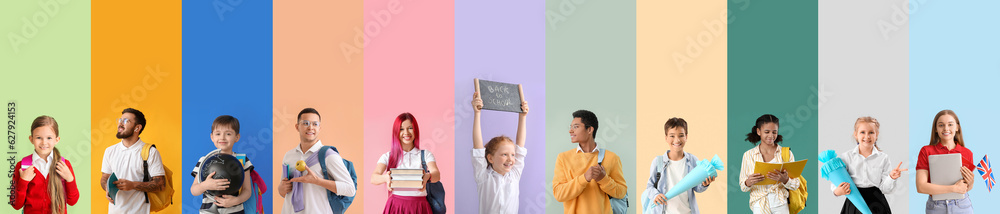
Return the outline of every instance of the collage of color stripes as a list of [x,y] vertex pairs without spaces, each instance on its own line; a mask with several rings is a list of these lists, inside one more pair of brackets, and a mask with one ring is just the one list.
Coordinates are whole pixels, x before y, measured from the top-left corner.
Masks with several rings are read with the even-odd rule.
[[[0,178],[12,206],[0,206],[0,213],[43,213],[56,207],[42,185],[65,169],[29,158],[58,148],[62,157],[71,162],[78,200],[67,187],[66,213],[117,213],[101,183],[109,150],[121,141],[123,110],[132,107],[144,113],[141,141],[156,144],[163,167],[171,170],[172,204],[157,213],[197,213],[203,208],[203,194],[194,194],[192,186],[201,182],[187,172],[216,147],[213,122],[220,114],[238,117],[240,138],[230,146],[233,152],[246,154],[267,189],[260,198],[260,211],[267,213],[291,213],[284,195],[282,158],[301,148],[301,110],[314,107],[322,118],[321,143],[337,147],[340,157],[353,163],[357,177],[355,198],[345,213],[390,213],[387,203],[399,200],[382,178],[380,158],[399,146],[398,115],[407,111],[419,120],[419,148],[433,154],[438,180],[444,185],[446,213],[612,213],[613,182],[625,182],[629,213],[780,213],[801,205],[786,200],[794,185],[748,186],[744,160],[757,148],[775,148],[759,118],[777,116],[778,146],[791,148],[795,160],[807,160],[800,176],[809,190],[801,213],[843,213],[856,208],[865,213],[990,213],[1000,208],[990,191],[994,183],[987,155],[1000,154],[1000,147],[988,134],[1000,128],[997,95],[1000,90],[1000,31],[994,11],[1000,1],[862,0],[825,1],[671,0],[603,1],[599,0],[423,1],[419,0],[285,1],[204,0],[148,1],[27,0],[0,2],[0,99],[7,105],[7,176]],[[703,160],[718,156],[724,167],[712,181],[668,200],[667,205],[656,205],[659,178],[668,189],[680,183],[668,171],[658,178],[655,159],[679,148]],[[500,181],[481,181],[474,138],[517,137],[524,121],[523,170],[513,174],[484,170]],[[522,122],[518,113],[475,109],[476,79],[519,84],[531,109]],[[959,184],[929,183],[927,154],[937,144],[946,153],[970,152],[960,157],[968,170],[954,173]],[[846,195],[826,174],[822,153],[833,149],[851,170],[883,167],[869,164],[891,163],[880,171],[850,172],[851,187],[869,186]],[[615,172],[568,169],[593,142],[621,160]],[[57,147],[40,137],[32,120],[43,115],[54,117]],[[877,118],[873,139],[860,137],[861,117]],[[853,162],[843,155],[864,147],[870,139],[880,152],[860,156]],[[675,127],[666,122],[674,117],[684,119],[683,140],[673,141]],[[573,112],[584,109],[596,114],[599,130]],[[928,201],[929,194],[954,193],[962,199]],[[850,198],[854,194],[867,200],[866,209],[857,208]],[[786,162],[775,154],[762,154],[763,161]],[[760,144],[748,142],[748,135],[764,136]],[[601,193],[597,200],[585,201],[590,193]],[[943,110],[953,110],[952,117],[938,115]],[[503,199],[505,193],[517,196],[514,201]],[[609,185],[597,177],[615,178]],[[507,190],[487,189],[506,184]]]

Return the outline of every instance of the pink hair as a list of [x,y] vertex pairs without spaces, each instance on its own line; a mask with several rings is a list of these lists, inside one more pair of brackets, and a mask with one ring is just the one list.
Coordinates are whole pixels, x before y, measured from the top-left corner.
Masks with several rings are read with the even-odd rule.
[[402,121],[410,120],[413,127],[414,131],[413,141],[414,149],[420,149],[419,138],[419,130],[417,122],[414,116],[408,112],[404,112],[396,117],[395,121],[393,125],[392,136],[392,141],[389,158],[386,170],[397,167],[400,159],[404,151],[403,151],[399,137]]

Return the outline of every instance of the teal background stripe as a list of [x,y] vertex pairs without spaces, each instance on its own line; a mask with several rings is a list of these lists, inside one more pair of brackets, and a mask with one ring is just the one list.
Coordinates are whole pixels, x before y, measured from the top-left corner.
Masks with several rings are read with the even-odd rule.
[[810,159],[803,174],[808,181],[809,197],[806,209],[802,213],[817,213],[816,193],[817,181],[818,101],[820,95],[818,91],[817,50],[818,13],[816,1],[753,1],[729,1],[730,23],[728,27],[728,159],[727,168],[731,181],[728,185],[728,213],[749,213],[749,193],[741,192],[738,185],[740,165],[743,153],[754,146],[743,139],[750,131],[757,117],[763,114],[775,114],[780,120],[779,134],[784,135],[784,141],[779,145],[791,147],[797,159]]

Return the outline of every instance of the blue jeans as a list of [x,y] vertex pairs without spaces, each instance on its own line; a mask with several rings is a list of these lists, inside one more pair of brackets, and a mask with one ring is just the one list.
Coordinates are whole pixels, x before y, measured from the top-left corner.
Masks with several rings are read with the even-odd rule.
[[973,209],[971,200],[967,193],[963,199],[945,200],[933,201],[929,196],[926,204],[926,213],[931,214],[958,214],[973,213]]

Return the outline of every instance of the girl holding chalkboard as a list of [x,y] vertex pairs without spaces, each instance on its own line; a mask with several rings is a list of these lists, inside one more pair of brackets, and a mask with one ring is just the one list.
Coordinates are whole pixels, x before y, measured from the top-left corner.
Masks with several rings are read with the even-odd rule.
[[23,208],[24,213],[29,214],[33,213],[46,214],[56,213],[65,214],[67,205],[75,205],[79,199],[79,195],[72,166],[69,161],[63,158],[55,147],[60,140],[58,132],[58,125],[54,118],[47,116],[39,116],[32,122],[30,140],[34,147],[34,153],[23,158],[20,163],[20,170],[14,170],[15,193],[12,205],[14,209],[19,210]]
[[[859,192],[870,209],[874,213],[891,213],[890,207],[884,194],[886,192],[891,192],[895,187],[896,181],[906,169],[900,169],[901,162],[893,169],[888,155],[877,146],[880,124],[874,117],[860,117],[855,121],[853,134],[857,145],[854,149],[844,152],[839,156],[846,167]],[[846,182],[838,184],[831,183],[831,188],[835,196],[843,196],[851,193],[850,184]],[[861,211],[846,199],[840,213],[861,213]]]
[[[972,203],[968,196],[967,192],[972,189],[974,181],[974,176],[971,170],[975,169],[972,152],[964,146],[960,122],[956,114],[950,110],[942,110],[936,114],[932,124],[931,138],[929,145],[922,147],[918,155],[918,161],[916,167],[916,185],[918,193],[929,194],[926,204],[926,213],[973,213]],[[947,154],[957,153],[961,154],[962,167],[958,170],[964,178],[951,185],[942,185],[930,183],[929,163],[928,156],[932,155]],[[966,195],[963,199],[942,200],[934,201],[930,195],[940,194],[957,193]]]
[[527,151],[524,146],[526,139],[526,116],[528,112],[528,103],[522,100],[516,136],[516,144],[509,138],[504,135],[493,137],[484,147],[480,120],[483,103],[478,92],[473,95],[472,105],[475,113],[473,125],[473,144],[472,155],[473,171],[479,195],[479,213],[517,213],[519,201],[519,183],[524,166],[525,155]]
[[428,151],[420,149],[418,124],[414,116],[409,113],[401,113],[394,121],[391,140],[391,149],[380,157],[377,163],[376,169],[373,173],[371,183],[375,185],[385,184],[390,194],[382,213],[432,214],[432,210],[427,198],[427,193],[426,189],[413,190],[409,189],[403,190],[393,190],[388,183],[392,180],[390,170],[394,168],[417,169],[422,169],[422,156],[426,163],[428,172],[424,172],[422,180],[424,187],[428,182],[433,183],[440,181],[440,174],[433,155]]

